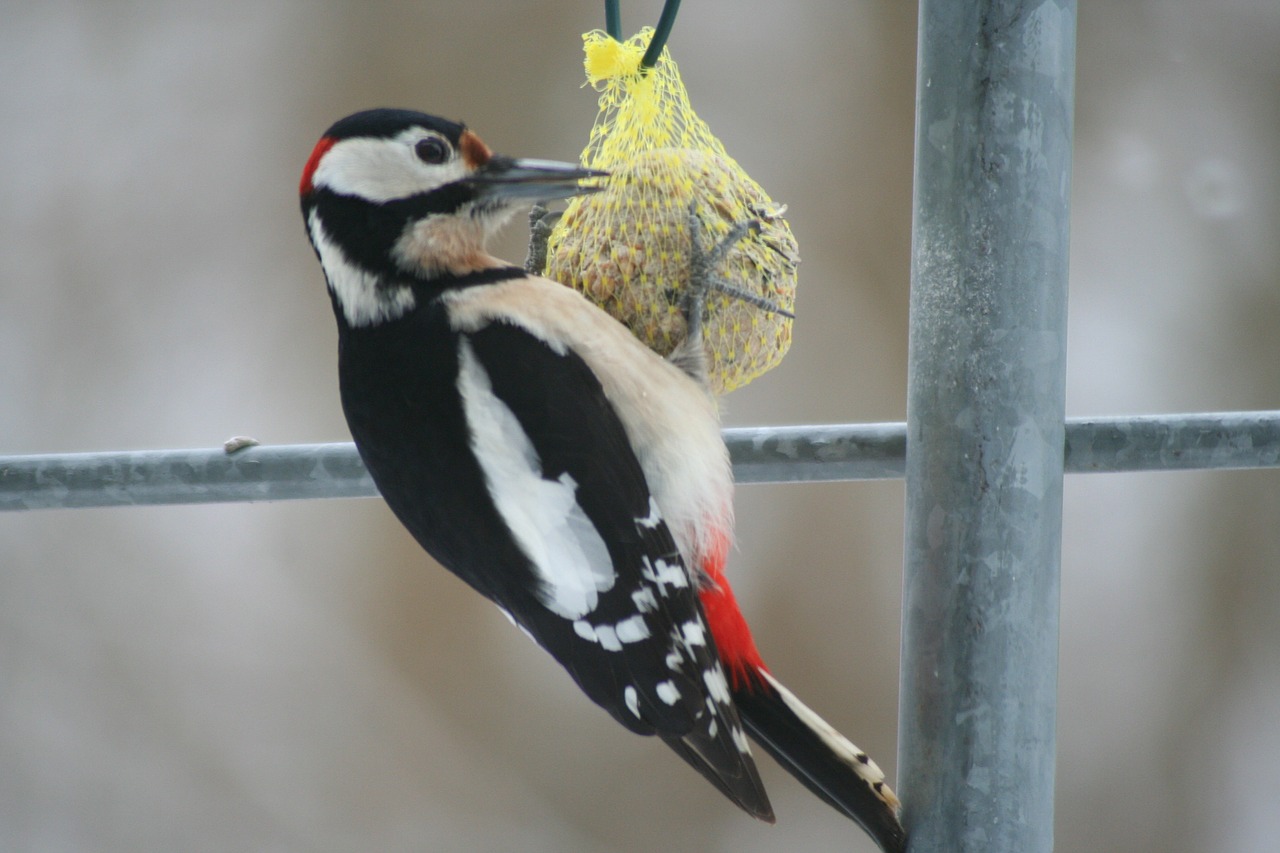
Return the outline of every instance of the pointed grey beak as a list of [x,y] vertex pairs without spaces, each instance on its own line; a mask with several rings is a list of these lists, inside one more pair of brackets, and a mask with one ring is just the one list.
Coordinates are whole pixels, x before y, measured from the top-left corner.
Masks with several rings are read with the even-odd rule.
[[460,182],[472,186],[481,200],[517,200],[548,201],[596,192],[604,187],[597,185],[581,185],[583,179],[607,177],[609,173],[587,169],[565,162],[534,159],[517,159],[499,156],[494,156]]

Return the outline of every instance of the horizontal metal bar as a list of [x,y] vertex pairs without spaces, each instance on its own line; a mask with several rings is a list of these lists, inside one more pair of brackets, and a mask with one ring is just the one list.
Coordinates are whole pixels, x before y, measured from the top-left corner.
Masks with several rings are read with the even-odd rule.
[[[1066,419],[1065,469],[1069,473],[1087,473],[1262,468],[1280,467],[1280,411],[1136,416]],[[905,476],[906,425],[901,423],[747,428],[724,430],[738,483],[808,482],[898,478]]]
[[159,450],[0,457],[0,510],[206,503],[377,496],[373,482],[351,443],[251,447],[229,453],[223,449]]
[[733,464],[735,480],[739,483],[819,482],[900,478],[904,476],[906,448],[906,429],[903,423],[735,428],[723,430]]
[[[0,456],[0,511],[35,509],[258,501],[376,496],[376,489],[351,443],[251,447],[228,453],[221,449],[165,450],[10,456]],[[1280,411],[1067,419],[1065,469],[1072,473],[1264,468],[1280,468]],[[738,483],[814,482],[901,478],[905,472],[906,424],[876,424],[737,428],[724,430]]]
[[1068,473],[1091,473],[1222,469],[1280,468],[1280,411],[1137,416],[1104,418],[1068,418],[1066,424],[1066,469]]

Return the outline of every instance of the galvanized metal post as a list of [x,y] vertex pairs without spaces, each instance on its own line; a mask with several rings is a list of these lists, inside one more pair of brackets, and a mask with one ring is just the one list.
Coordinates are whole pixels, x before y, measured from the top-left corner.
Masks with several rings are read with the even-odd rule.
[[1049,851],[1052,847],[1064,413],[1066,300],[1076,4],[1071,0],[922,0],[920,11],[908,405],[907,494],[899,780],[912,852]]

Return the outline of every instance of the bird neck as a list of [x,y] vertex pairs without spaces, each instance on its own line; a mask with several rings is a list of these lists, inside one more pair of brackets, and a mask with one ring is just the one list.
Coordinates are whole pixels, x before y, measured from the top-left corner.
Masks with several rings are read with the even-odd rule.
[[338,284],[330,276],[328,289],[339,325],[347,330],[379,326],[406,319],[436,302],[443,294],[460,289],[505,281],[526,276],[524,269],[495,260],[494,264],[466,272],[439,271],[429,275],[387,277],[370,274],[362,281],[353,284],[349,279]]
[[509,265],[487,253],[485,246],[490,226],[485,216],[434,216],[425,218],[406,228],[392,247],[392,256],[402,270],[411,270],[417,276],[430,280],[442,277],[461,277],[489,269],[504,267]]

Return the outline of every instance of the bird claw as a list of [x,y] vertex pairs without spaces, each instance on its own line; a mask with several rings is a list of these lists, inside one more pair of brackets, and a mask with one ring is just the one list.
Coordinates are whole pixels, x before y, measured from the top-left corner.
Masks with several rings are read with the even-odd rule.
[[686,322],[686,333],[684,339],[669,356],[669,360],[708,388],[708,359],[703,335],[706,319],[708,294],[713,291],[744,301],[760,309],[793,318],[793,314],[770,301],[732,284],[717,274],[717,269],[736,245],[750,233],[759,233],[761,225],[760,219],[755,217],[735,223],[724,237],[708,249],[704,244],[703,224],[695,205],[691,205],[689,214],[690,260],[688,280],[679,300],[679,306]]
[[526,272],[535,275],[543,275],[547,265],[547,253],[549,237],[564,211],[552,211],[539,201],[533,205],[529,214],[530,238],[524,268]]
[[704,321],[707,296],[713,290],[770,313],[775,313],[794,320],[795,315],[774,302],[730,283],[715,272],[736,245],[749,234],[759,234],[762,226],[759,218],[754,217],[735,223],[724,237],[709,249],[704,247],[702,219],[697,215],[696,207],[691,206],[689,220],[691,249],[689,281],[681,301],[681,308],[686,320],[689,337],[700,335]]

